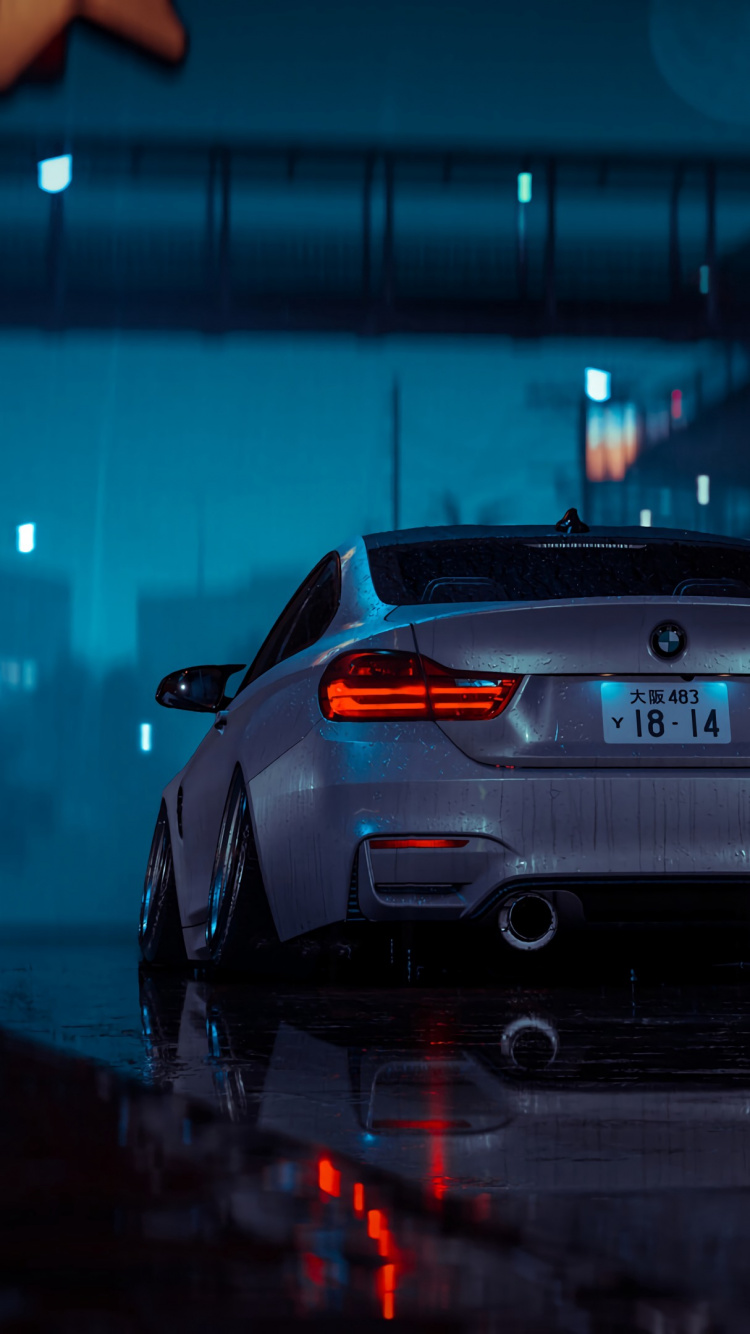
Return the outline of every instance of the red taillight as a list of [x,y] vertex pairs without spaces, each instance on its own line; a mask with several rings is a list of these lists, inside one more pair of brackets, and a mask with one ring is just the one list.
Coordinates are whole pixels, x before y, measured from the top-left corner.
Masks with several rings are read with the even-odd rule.
[[468,845],[468,839],[433,838],[403,838],[401,839],[371,839],[369,843],[370,847],[375,850],[412,849],[439,849],[462,848]]
[[346,652],[328,665],[320,683],[319,697],[324,716],[330,719],[355,720],[414,719],[431,717],[424,675],[418,655],[396,652],[366,652]]
[[479,672],[453,672],[426,658],[422,659],[433,714],[436,719],[489,719],[495,717],[507,706],[522,678],[518,676],[508,676],[500,677]]
[[452,671],[416,654],[396,651],[355,651],[341,655],[328,664],[321,680],[319,694],[322,712],[326,718],[342,720],[470,719],[483,720],[495,717],[507,706],[522,678],[469,671]]

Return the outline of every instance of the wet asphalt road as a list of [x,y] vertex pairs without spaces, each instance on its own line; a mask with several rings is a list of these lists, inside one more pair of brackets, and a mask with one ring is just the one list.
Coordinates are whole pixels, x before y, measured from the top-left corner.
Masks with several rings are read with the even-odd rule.
[[0,1330],[281,1329],[299,1324],[434,1329],[708,1334],[747,1329],[750,1287],[750,972],[654,954],[650,960],[622,954],[575,961],[575,987],[555,973],[494,985],[393,988],[282,982],[259,985],[139,974],[131,941],[6,941],[0,948],[0,1037],[4,1083],[0,1129],[4,1191],[0,1204]]

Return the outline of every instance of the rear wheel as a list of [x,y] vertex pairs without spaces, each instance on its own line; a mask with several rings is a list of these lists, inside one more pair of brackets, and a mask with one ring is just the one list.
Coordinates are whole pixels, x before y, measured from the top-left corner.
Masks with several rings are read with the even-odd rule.
[[254,837],[244,779],[238,766],[233,777],[222,818],[210,886],[206,938],[211,963],[222,969],[256,971],[268,960],[269,950],[277,943],[278,939],[264,889]]
[[165,805],[162,801],[152,840],[143,891],[139,927],[139,943],[143,962],[156,967],[175,967],[186,963],[186,955],[179,913],[168,819]]

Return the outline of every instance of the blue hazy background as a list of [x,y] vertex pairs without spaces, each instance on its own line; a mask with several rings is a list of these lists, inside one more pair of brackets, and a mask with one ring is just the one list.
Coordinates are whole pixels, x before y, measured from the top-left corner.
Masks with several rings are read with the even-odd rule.
[[[632,398],[666,401],[672,387],[700,382],[706,401],[717,402],[746,375],[745,349],[712,342],[672,344],[643,339],[396,338],[7,329],[0,331],[0,919],[3,923],[135,924],[145,860],[160,791],[207,729],[203,720],[156,710],[152,692],[163,673],[193,661],[249,661],[288,595],[321,555],[350,534],[392,526],[391,391],[397,380],[402,402],[401,526],[446,522],[547,522],[582,499],[580,412],[584,366],[605,366]],[[407,144],[486,144],[548,149],[638,149],[715,153],[747,151],[750,115],[746,70],[750,28],[740,5],[723,0],[570,0],[428,2],[309,0],[184,0],[178,7],[191,35],[185,66],[169,71],[81,26],[72,32],[66,78],[57,86],[22,85],[0,102],[0,133],[123,135]],[[40,205],[35,183],[16,184],[0,205],[23,219]],[[16,525],[36,523],[36,548],[27,556],[16,552]],[[139,749],[140,726],[153,726],[151,752]],[[126,211],[114,183],[111,207]]]

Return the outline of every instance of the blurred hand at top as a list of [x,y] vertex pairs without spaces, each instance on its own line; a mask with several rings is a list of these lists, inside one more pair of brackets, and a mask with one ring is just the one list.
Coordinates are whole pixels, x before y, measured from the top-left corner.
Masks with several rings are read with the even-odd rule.
[[67,28],[73,20],[80,17],[100,26],[170,62],[178,62],[185,53],[187,42],[185,30],[169,0],[0,0],[0,91],[8,89],[24,72]]

